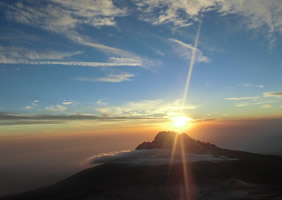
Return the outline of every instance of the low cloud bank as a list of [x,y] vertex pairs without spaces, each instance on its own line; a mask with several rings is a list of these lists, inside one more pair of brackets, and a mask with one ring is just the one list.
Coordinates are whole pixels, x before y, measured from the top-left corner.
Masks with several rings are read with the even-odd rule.
[[[90,158],[88,164],[101,164],[109,162],[114,163],[130,164],[137,165],[158,165],[169,164],[171,161],[171,151],[162,149],[153,149],[151,150],[145,150],[127,151],[104,153],[103,153]],[[218,156],[216,157],[212,155],[208,154],[185,153],[186,161],[191,163],[196,162],[203,161],[218,162],[235,160],[230,158],[222,156]],[[181,152],[176,152],[173,160],[173,164],[182,163],[182,156]]]

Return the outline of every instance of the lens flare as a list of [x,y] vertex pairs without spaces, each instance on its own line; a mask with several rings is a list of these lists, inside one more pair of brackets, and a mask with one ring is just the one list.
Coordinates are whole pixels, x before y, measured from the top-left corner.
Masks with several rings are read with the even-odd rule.
[[[192,73],[195,61],[195,60],[197,49],[200,34],[201,26],[201,19],[200,21],[195,40],[194,46],[192,50],[192,57],[191,57],[189,69],[187,77],[183,96],[182,103],[182,113],[184,113],[185,106],[188,94],[189,87]],[[186,153],[184,143],[182,140],[182,136],[180,139],[180,143],[182,159],[183,168],[184,182],[184,199],[190,199],[189,196],[190,196],[189,192],[190,192],[188,185],[188,168],[186,158]],[[177,116],[171,119],[174,121],[174,125],[178,128],[182,128],[186,126],[189,121],[191,121],[191,119],[187,117],[183,116]],[[171,163],[172,165],[173,161],[175,154],[178,137],[179,136],[176,136],[174,142],[171,155]]]

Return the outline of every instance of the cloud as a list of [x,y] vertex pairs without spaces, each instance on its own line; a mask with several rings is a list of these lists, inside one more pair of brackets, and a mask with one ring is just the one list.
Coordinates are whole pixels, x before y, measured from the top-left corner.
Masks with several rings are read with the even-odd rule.
[[198,19],[198,15],[200,11],[204,11],[208,8],[214,5],[214,1],[181,1],[175,0],[177,1],[171,0],[145,0],[141,2],[136,0],[139,10],[143,11],[140,18],[145,21],[150,22],[155,25],[167,23],[171,23],[178,27],[184,27],[189,26]]
[[39,65],[57,65],[72,66],[91,67],[113,67],[124,66],[141,67],[142,65],[142,63],[126,63],[100,62],[89,62],[71,61],[24,61],[6,60],[5,60],[0,63],[9,64],[20,64]]
[[253,100],[261,98],[258,96],[254,96],[252,97],[236,97],[224,98],[224,100],[241,101],[239,100]]
[[266,104],[261,107],[265,108],[272,108],[272,105],[268,104]]
[[274,103],[276,101],[257,101],[259,102],[254,102],[251,104],[255,105],[266,104],[270,103]]
[[[117,152],[103,153],[90,158],[88,161],[89,164],[100,164],[110,162],[116,163],[120,163],[136,165],[162,165],[171,163],[171,151],[163,149],[153,149],[151,150],[145,150],[125,151]],[[186,158],[187,162],[197,162],[202,161],[217,162],[228,161],[235,160],[223,156],[219,157],[215,157],[209,154],[203,154],[185,153]],[[182,152],[176,152],[173,160],[174,164],[182,163]]]
[[30,106],[25,106],[26,111],[27,110],[31,110],[33,108]]
[[165,101],[160,99],[156,100],[146,100],[133,102],[129,102],[123,105],[119,106],[108,106],[108,104],[104,102],[104,99],[97,100],[97,105],[96,110],[98,114],[81,113],[67,114],[60,114],[60,112],[69,111],[70,106],[75,106],[80,102],[72,101],[63,101],[62,104],[51,105],[44,107],[45,111],[56,113],[57,114],[44,114],[22,113],[8,113],[0,112],[0,125],[9,124],[17,125],[32,124],[40,124],[40,120],[41,122],[47,125],[49,120],[52,125],[55,121],[59,121],[63,123],[67,123],[68,121],[85,120],[112,121],[122,122],[123,121],[127,123],[130,122],[138,123],[146,121],[146,123],[156,123],[167,122],[169,118],[177,115],[184,114],[181,112],[187,113],[193,109],[196,109],[197,107],[193,105],[186,105],[183,110],[182,104],[180,99],[170,102]]
[[77,101],[70,101],[64,100],[62,103],[62,105],[69,106],[75,106],[79,104],[79,102]]
[[[216,12],[220,15],[235,14],[241,16],[243,21],[249,29],[254,29],[266,27],[270,33],[275,32],[282,32],[282,21],[281,17],[282,3],[277,0],[213,0],[197,0],[193,1],[173,0],[131,0],[136,5],[138,12],[134,11],[134,6],[127,8],[127,0],[118,4],[114,1],[110,0],[99,0],[93,1],[83,0],[79,1],[57,0],[52,0],[45,4],[38,4],[36,0],[32,0],[27,3],[16,2],[12,5],[6,5],[6,15],[8,19],[22,23],[35,25],[50,31],[55,32],[65,33],[74,31],[82,25],[86,25],[95,27],[108,26],[116,26],[116,18],[124,17],[136,13],[139,15],[139,19],[149,22],[155,25],[167,23],[170,23],[178,27],[185,27],[190,25],[199,20],[200,17],[211,11]],[[35,4],[37,6],[31,6]]]
[[[115,26],[115,18],[118,17],[124,16],[127,14],[127,10],[125,7],[119,8],[113,4],[112,0],[99,0],[93,1],[83,0],[79,1],[56,0],[52,0],[45,4],[42,3],[38,4],[36,0],[32,0],[27,3],[17,2],[9,6],[6,14],[9,19],[17,21],[22,23],[36,25],[53,32],[65,32],[70,31],[82,24],[96,27],[105,26]],[[36,7],[33,6],[35,3]]]
[[96,102],[97,105],[101,105],[104,106],[108,104],[109,103],[105,102],[106,98],[102,98],[104,99],[98,99]]
[[159,99],[155,99],[157,100],[145,100],[133,102],[129,102],[123,105],[119,106],[109,106],[101,107],[97,108],[97,110],[101,115],[106,116],[134,116],[159,117],[163,117],[167,118],[170,116],[179,115],[182,111],[187,112],[190,110],[196,109],[197,107],[193,105],[185,105],[184,109],[183,106],[181,102],[181,100],[176,100],[171,102],[167,102],[163,100]]
[[72,61],[38,61],[24,60],[5,57],[4,57],[0,55],[0,63],[3,64],[19,64],[40,65],[61,65],[68,66],[89,67],[118,67],[122,66],[137,67],[150,68],[150,67],[159,65],[161,62],[148,59],[142,59],[144,58],[136,59],[128,58],[129,62],[126,62],[126,59],[122,58],[125,62],[121,62],[116,60],[109,60],[109,62],[92,62]]
[[124,74],[109,74],[105,77],[96,78],[82,77],[78,77],[73,79],[76,80],[84,82],[116,82],[114,83],[126,81],[131,81],[130,77],[134,77],[134,74],[126,73],[122,73]]
[[[12,4],[4,4],[6,8],[5,14],[9,20],[18,22],[35,26],[53,32],[64,35],[69,39],[79,44],[95,48],[100,50],[106,53],[121,56],[121,57],[136,58],[141,59],[133,53],[121,49],[94,42],[88,37],[81,35],[78,31],[82,25],[86,25],[95,27],[108,26],[116,26],[115,18],[120,17],[127,16],[128,12],[127,8],[124,6],[121,8],[117,7],[111,0],[101,0],[91,1],[85,0],[79,1],[53,0],[47,2],[49,3],[39,3],[35,0],[32,0],[28,2],[19,2]],[[74,63],[67,63],[57,63],[64,65],[77,65]],[[40,63],[43,64],[53,64],[51,63]],[[123,67],[123,64],[118,65]],[[80,64],[85,65],[86,63]]]
[[71,105],[73,107],[79,104],[79,102],[75,101],[68,101],[64,100],[61,104],[63,105],[54,105],[46,106],[45,109],[46,111],[51,112],[60,112],[67,111]]
[[243,21],[249,29],[267,28],[270,38],[273,43],[272,33],[277,32],[282,32],[282,1],[270,0],[266,1],[262,0],[249,0],[235,1],[237,0],[225,1],[221,0],[221,7],[219,11],[224,14],[237,14],[242,16]]
[[37,104],[41,101],[37,100],[35,100],[30,104],[32,105],[25,106],[26,111],[27,110],[31,110],[35,108],[38,108],[39,105]]
[[[168,40],[174,43],[178,44],[178,46],[175,50],[180,56],[190,60],[192,56],[192,50],[195,48],[190,44],[188,44],[183,42],[179,40],[174,39],[170,39]],[[203,55],[202,51],[201,51],[198,49],[196,49],[196,56],[195,58],[197,62],[204,62],[206,63],[210,61],[209,58]]]
[[45,109],[46,110],[49,112],[62,112],[67,110],[68,108],[66,106],[58,105],[49,105],[51,106],[46,106]]
[[0,120],[107,120],[105,119],[112,120],[132,119],[152,119],[154,118],[131,117],[127,117],[129,116],[123,117],[124,116],[115,117],[111,117],[99,116],[90,114],[82,113],[73,114],[65,115],[56,115],[36,114],[26,114],[8,113],[0,112]]
[[110,74],[105,77],[96,78],[95,81],[98,82],[116,82],[131,81],[130,77],[131,78],[135,76],[134,74],[127,73],[123,73],[121,74]]
[[[153,60],[145,58],[140,57],[134,54],[121,50],[110,47],[107,47],[103,45],[98,45],[100,49],[107,51],[114,54],[123,55],[119,57],[115,56],[109,57],[107,61],[103,62],[98,62],[92,61],[88,62],[76,61],[68,61],[66,60],[76,55],[84,53],[82,51],[70,52],[49,51],[39,50],[37,51],[25,48],[19,47],[10,47],[0,46],[0,64],[18,64],[41,65],[57,65],[72,66],[95,67],[110,67],[127,66],[148,68],[162,64],[157,60]],[[94,45],[96,49],[97,46]]]
[[102,44],[92,42],[91,39],[81,35],[79,33],[73,32],[69,32],[71,33],[66,33],[67,38],[68,38],[75,42],[80,44],[98,49],[106,53],[111,54],[112,54],[127,58],[127,57],[132,58],[130,57],[137,58],[139,57],[132,53],[118,48],[112,47]]
[[73,101],[63,101],[62,104],[65,105],[75,105],[79,104],[79,102]]
[[243,103],[239,104],[236,104],[237,107],[245,107],[251,105],[248,103]]
[[165,56],[165,53],[158,49],[154,51],[156,52],[155,53],[160,56]]
[[62,124],[67,123],[63,120],[18,120],[14,121],[16,120],[10,121],[1,121],[0,119],[0,126],[12,126],[29,125],[33,125],[50,124]]
[[111,57],[107,60],[109,60],[109,62],[118,63],[140,63],[141,66],[142,64],[142,59],[139,57]]
[[[244,107],[254,105],[256,105],[267,104],[262,106],[262,107],[267,108],[273,107],[268,103],[272,103],[276,101],[257,101],[257,99],[252,99],[255,101],[251,102],[247,102],[241,103],[234,105],[237,107]],[[239,99],[242,100],[244,99]],[[245,98],[244,100],[246,100]],[[252,100],[251,98],[250,100]]]
[[264,88],[264,85],[260,84],[258,85],[247,83],[243,83],[245,84],[240,84],[240,86],[251,88],[253,87],[258,88],[262,88],[260,89]]
[[204,0],[188,1],[174,0],[145,0],[141,2],[136,0],[136,4],[142,14],[141,19],[156,25],[160,24],[169,23],[176,25],[174,26],[183,27],[188,26],[197,21],[207,13],[211,11],[216,11],[219,15],[235,14],[241,16],[243,21],[249,29],[267,28],[269,33],[276,32],[282,32],[282,16],[281,18],[282,5],[281,1],[273,0],[267,0],[269,1],[261,0]]
[[274,33],[282,33],[282,3],[278,0],[198,0],[142,0],[133,0],[129,3],[133,6],[128,7],[128,1],[97,0],[93,1],[83,0],[79,1],[57,0],[51,0],[46,3],[39,3],[35,0],[28,1],[3,3],[5,9],[4,14],[9,20],[34,26],[53,32],[65,35],[68,38],[80,44],[97,48],[103,51],[110,52],[117,55],[123,56],[129,53],[122,50],[94,42],[84,37],[84,39],[77,33],[85,26],[91,26],[95,28],[99,28],[105,26],[117,26],[117,18],[125,17],[136,14],[139,19],[156,25],[169,23],[177,27],[186,27],[198,22],[202,17],[204,20],[205,15],[210,12],[218,13],[219,16],[230,15],[228,14],[241,16],[241,21],[250,29],[266,29],[269,34],[268,36],[272,44],[275,40]]
[[277,91],[279,92],[264,92],[264,97],[275,97],[282,98],[282,91]]
[[41,60],[62,60],[82,53],[82,51],[70,52],[50,51],[46,51],[41,49],[39,50],[33,50],[26,48],[22,47],[4,46],[0,46],[0,63],[11,64],[24,64],[25,62],[29,62]]

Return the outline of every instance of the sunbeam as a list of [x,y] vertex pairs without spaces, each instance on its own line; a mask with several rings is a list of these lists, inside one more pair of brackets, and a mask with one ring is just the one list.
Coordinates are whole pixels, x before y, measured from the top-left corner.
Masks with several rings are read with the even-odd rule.
[[[184,110],[187,98],[189,87],[195,60],[197,49],[200,34],[201,26],[201,22],[200,20],[199,24],[195,39],[194,46],[192,50],[192,56],[190,62],[189,69],[187,77],[183,96],[182,103],[182,116],[178,116],[173,119],[175,126],[180,127],[182,127],[186,125],[187,119],[191,119],[190,118],[184,117]],[[170,163],[172,164],[174,159],[178,141],[178,139],[180,139],[180,149],[182,157],[184,181],[184,199],[189,199],[188,175],[188,167],[187,167],[185,147],[183,142],[182,137],[178,137],[178,135],[176,135],[174,139],[174,143],[172,149]]]
[[201,25],[201,21],[200,20],[199,24],[195,40],[194,46],[192,50],[192,56],[190,62],[189,69],[186,81],[183,97],[182,102],[182,109],[184,109],[186,102],[187,97],[190,83],[192,73],[194,65],[196,53],[197,51],[198,42],[200,34]]

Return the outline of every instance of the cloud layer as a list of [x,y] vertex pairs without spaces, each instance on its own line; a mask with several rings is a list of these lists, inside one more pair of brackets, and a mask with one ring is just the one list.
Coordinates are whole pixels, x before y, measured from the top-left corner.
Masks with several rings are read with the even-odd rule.
[[[163,149],[154,149],[150,150],[143,150],[129,151],[113,152],[100,154],[93,157],[92,157],[88,160],[89,164],[100,164],[108,162],[121,163],[125,164],[142,165],[163,165],[171,163],[171,151]],[[187,162],[196,162],[203,161],[216,162],[227,161],[234,160],[226,157],[215,157],[211,155],[207,154],[203,154],[185,153],[186,158]],[[176,152],[173,161],[174,164],[182,163],[182,156],[181,152]]]

